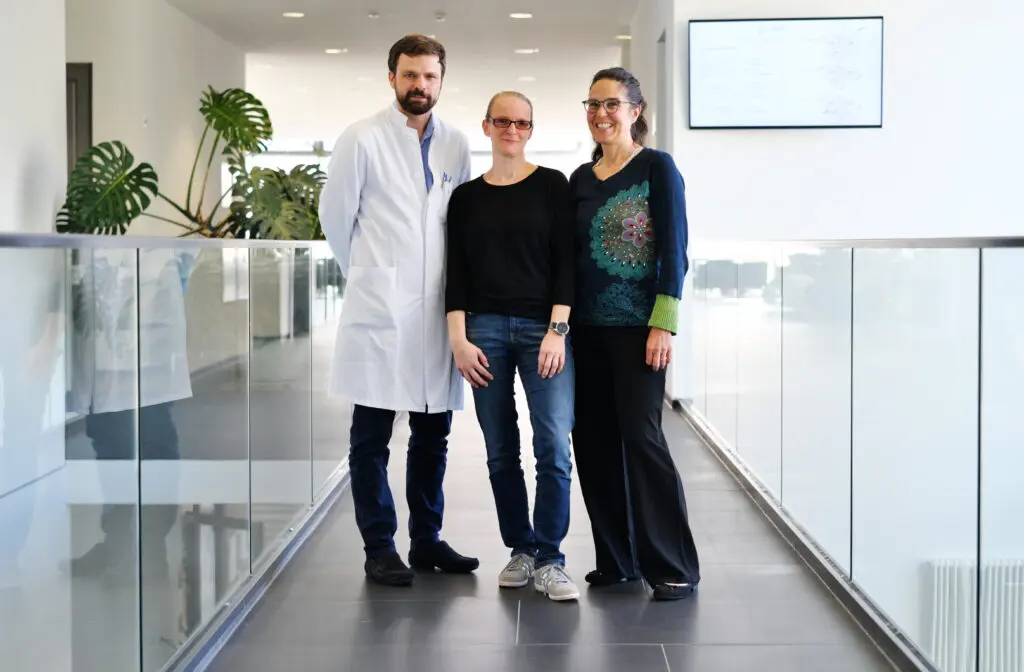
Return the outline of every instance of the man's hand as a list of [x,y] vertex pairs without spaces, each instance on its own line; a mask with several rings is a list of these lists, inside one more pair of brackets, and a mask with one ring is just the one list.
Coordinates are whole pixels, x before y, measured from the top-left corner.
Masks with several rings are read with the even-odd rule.
[[468,340],[465,339],[453,345],[453,352],[457,368],[463,377],[475,388],[487,386],[487,381],[494,379],[487,369],[489,365],[483,351]]
[[672,347],[672,336],[671,332],[658,328],[651,327],[646,346],[646,364],[652,367],[654,371],[659,371],[666,368],[671,361]]
[[541,345],[538,360],[538,370],[541,378],[546,379],[553,377],[564,370],[565,360],[565,338],[553,332],[549,331],[544,338]]

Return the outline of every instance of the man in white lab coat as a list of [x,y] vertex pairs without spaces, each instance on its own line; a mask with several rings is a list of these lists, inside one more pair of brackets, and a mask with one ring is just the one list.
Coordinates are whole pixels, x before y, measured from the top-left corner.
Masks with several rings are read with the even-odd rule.
[[389,79],[397,100],[382,112],[351,125],[338,140],[332,153],[320,208],[321,224],[346,281],[334,362],[331,391],[354,403],[350,442],[349,464],[356,518],[365,545],[367,578],[386,585],[410,585],[414,575],[395,550],[397,516],[387,477],[388,449],[396,412],[408,412],[411,432],[406,470],[411,545],[408,560],[413,569],[459,573],[473,572],[480,562],[459,554],[439,538],[443,515],[443,481],[452,413],[463,406],[463,385],[448,344],[444,304],[445,224],[448,201],[454,188],[469,179],[470,155],[467,137],[431,113],[441,91],[446,65],[444,46],[429,37],[414,35],[400,39],[389,51]]

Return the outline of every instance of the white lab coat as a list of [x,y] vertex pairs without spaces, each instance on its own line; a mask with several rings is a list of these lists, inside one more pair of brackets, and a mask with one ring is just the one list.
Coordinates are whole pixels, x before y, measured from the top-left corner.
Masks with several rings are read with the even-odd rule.
[[427,193],[419,136],[395,103],[380,113],[350,126],[337,141],[328,168],[328,180],[321,194],[320,215],[323,230],[346,280],[336,342],[331,392],[356,404],[375,408],[434,413],[463,408],[463,381],[454,364],[448,338],[444,303],[447,205],[453,190],[470,177],[470,151],[467,137],[435,117],[428,161],[434,178],[432,189]]

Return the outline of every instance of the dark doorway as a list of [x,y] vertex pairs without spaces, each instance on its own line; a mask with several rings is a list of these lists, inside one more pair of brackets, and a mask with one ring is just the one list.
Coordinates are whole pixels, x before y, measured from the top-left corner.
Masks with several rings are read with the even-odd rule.
[[84,63],[68,63],[66,67],[67,145],[68,171],[72,169],[76,160],[92,146],[92,64]]

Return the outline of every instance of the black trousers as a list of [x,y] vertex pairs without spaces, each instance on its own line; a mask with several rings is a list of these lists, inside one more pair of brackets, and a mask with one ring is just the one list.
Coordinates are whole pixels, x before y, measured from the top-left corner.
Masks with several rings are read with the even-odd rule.
[[[362,536],[367,557],[386,555],[396,552],[394,538],[398,525],[395,505],[388,479],[389,445],[396,415],[395,411],[355,405],[353,412],[350,439],[349,466],[357,526]],[[406,495],[409,508],[409,531],[412,550],[438,543],[444,511],[443,481],[446,469],[448,440],[452,421],[452,412],[431,414],[413,412],[409,414],[410,437],[406,461]]]
[[688,521],[683,486],[662,429],[662,413],[667,372],[655,372],[644,362],[648,327],[577,327],[572,328],[576,373],[576,422],[573,435],[579,480],[592,527],[598,570],[609,574],[634,577],[640,575],[653,585],[664,582],[700,582],[698,555]]

